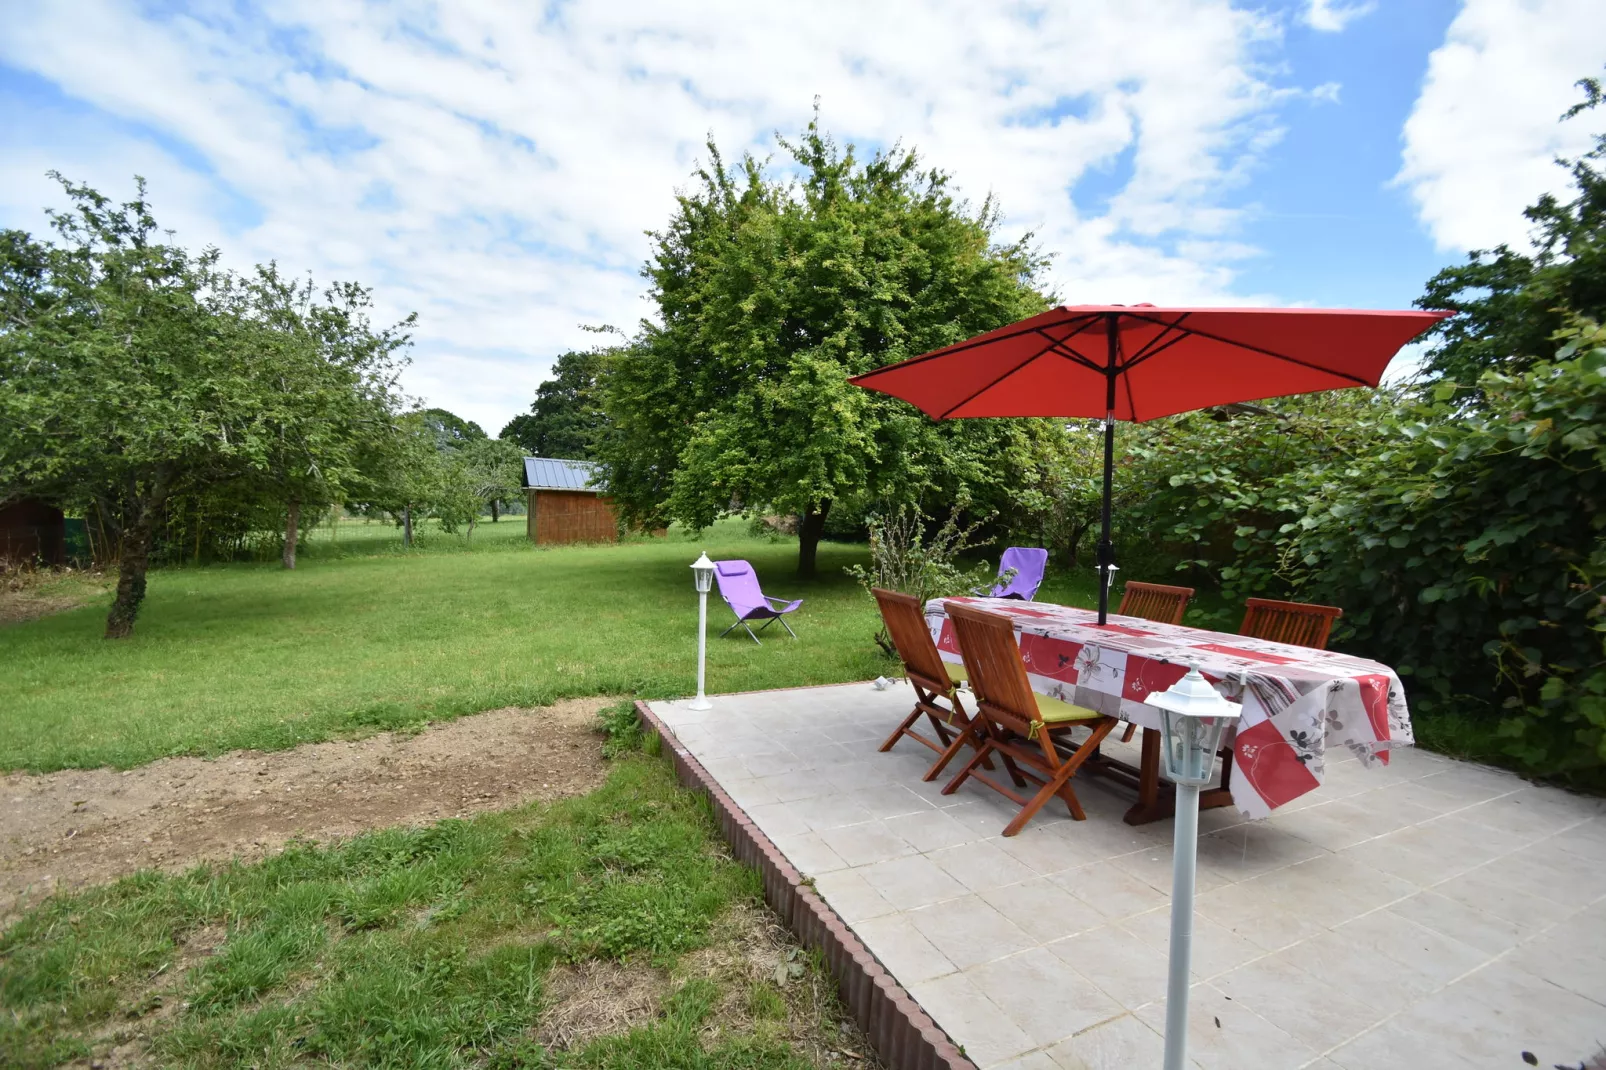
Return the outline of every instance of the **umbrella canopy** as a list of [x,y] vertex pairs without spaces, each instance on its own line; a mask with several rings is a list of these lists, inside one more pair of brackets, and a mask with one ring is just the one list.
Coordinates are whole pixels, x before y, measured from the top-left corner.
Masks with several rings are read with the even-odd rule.
[[1104,493],[1099,562],[1102,573],[1098,619],[1104,624],[1115,562],[1110,536],[1110,502],[1113,468],[1113,429],[1115,420],[1142,421],[1216,405],[1356,386],[1378,386],[1384,369],[1402,346],[1452,312],[1225,308],[1187,308],[1115,305],[1062,307],[852,379],[854,384],[907,400],[935,419],[974,417],[1084,417],[1105,419]]

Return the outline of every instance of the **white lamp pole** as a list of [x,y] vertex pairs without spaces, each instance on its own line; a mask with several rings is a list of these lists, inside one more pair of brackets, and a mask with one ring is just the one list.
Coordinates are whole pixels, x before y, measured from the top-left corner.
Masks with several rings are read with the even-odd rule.
[[1162,765],[1165,775],[1175,784],[1176,800],[1175,812],[1172,908],[1163,1070],[1185,1070],[1193,911],[1197,858],[1197,836],[1200,788],[1210,780],[1223,731],[1242,711],[1219,694],[1191,664],[1186,674],[1167,691],[1149,694],[1144,702],[1160,709],[1163,729]]
[[689,704],[689,709],[701,711],[711,709],[711,704],[705,695],[706,631],[707,596],[712,584],[714,565],[704,551],[691,566],[694,574],[694,585],[699,597],[698,653],[697,672],[697,691],[695,699]]

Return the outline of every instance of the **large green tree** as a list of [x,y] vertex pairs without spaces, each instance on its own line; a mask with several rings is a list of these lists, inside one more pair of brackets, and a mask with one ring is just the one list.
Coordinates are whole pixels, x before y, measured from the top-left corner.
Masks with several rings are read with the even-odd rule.
[[371,334],[361,313],[367,296],[354,288],[319,306],[267,269],[244,281],[219,268],[215,249],[193,254],[163,238],[139,183],[135,199],[119,205],[92,189],[61,180],[73,209],[51,213],[55,242],[8,231],[0,244],[0,492],[0,500],[27,493],[90,509],[119,545],[119,581],[105,630],[108,637],[129,636],[143,598],[155,526],[167,503],[181,496],[196,499],[229,485],[288,504],[299,494],[322,493],[349,478],[364,447],[352,441],[388,432],[394,351],[406,341],[402,332]]
[[1061,432],[1047,421],[986,420],[936,424],[906,404],[851,386],[847,378],[1041,311],[1050,303],[1034,284],[1044,262],[1026,240],[998,244],[999,211],[990,199],[975,207],[955,199],[947,174],[923,169],[916,153],[896,147],[864,162],[811,125],[797,141],[780,140],[800,177],[783,182],[750,156],[728,171],[711,143],[711,165],[698,173],[644,267],[659,316],[605,365],[604,396],[610,422],[600,450],[611,492],[636,523],[655,525],[670,517],[704,527],[728,508],[799,515],[799,572],[813,573],[818,543],[833,505],[964,499],[994,510],[1034,480],[1041,439]]
[[593,460],[606,418],[598,397],[598,381],[605,353],[570,351],[557,358],[550,378],[539,385],[529,412],[515,417],[502,430],[499,437],[516,443],[530,455],[551,458]]
[[[1465,264],[1449,266],[1430,279],[1418,307],[1456,310],[1459,314],[1434,328],[1434,346],[1424,366],[1429,375],[1454,379],[1466,387],[1475,385],[1484,371],[1517,372],[1554,352],[1553,336],[1575,315],[1606,322],[1606,176],[1600,165],[1606,158],[1606,134],[1596,133],[1592,150],[1575,160],[1560,161],[1572,174],[1575,195],[1565,201],[1547,193],[1524,212],[1532,227],[1533,249],[1527,253],[1502,245],[1491,251],[1471,251]],[[1603,103],[1602,81],[1591,78],[1578,82],[1584,98],[1561,117],[1563,122],[1577,121]]]

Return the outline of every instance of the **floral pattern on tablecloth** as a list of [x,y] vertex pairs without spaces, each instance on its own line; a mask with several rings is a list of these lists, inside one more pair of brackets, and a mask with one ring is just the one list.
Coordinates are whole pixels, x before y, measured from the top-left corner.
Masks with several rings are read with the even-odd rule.
[[1029,680],[1035,691],[1149,728],[1160,728],[1159,710],[1143,702],[1145,695],[1171,687],[1193,663],[1225,697],[1243,704],[1233,748],[1233,774],[1230,785],[1234,802],[1248,815],[1256,818],[1321,785],[1327,746],[1345,746],[1367,767],[1387,762],[1389,749],[1414,742],[1402,684],[1391,668],[1350,655],[1114,615],[1101,627],[1093,611],[1042,603],[974,598],[934,599],[926,605],[926,620],[943,659],[962,662],[943,604],[952,600],[998,612],[1012,618]]

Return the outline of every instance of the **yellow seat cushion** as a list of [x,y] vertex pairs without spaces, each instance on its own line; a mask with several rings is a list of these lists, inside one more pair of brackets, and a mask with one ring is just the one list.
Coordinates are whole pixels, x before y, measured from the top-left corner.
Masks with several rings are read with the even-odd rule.
[[1033,696],[1037,703],[1039,716],[1044,723],[1054,724],[1099,718],[1100,714],[1095,711],[1069,703],[1053,697],[1034,692]]
[[951,681],[956,684],[962,684],[966,682],[967,678],[964,666],[960,663],[948,662],[944,662],[947,673]]

